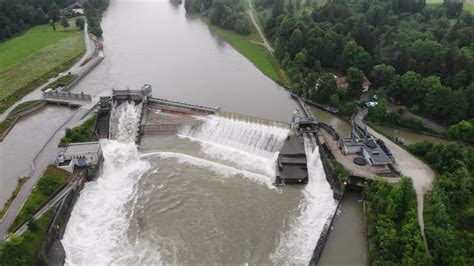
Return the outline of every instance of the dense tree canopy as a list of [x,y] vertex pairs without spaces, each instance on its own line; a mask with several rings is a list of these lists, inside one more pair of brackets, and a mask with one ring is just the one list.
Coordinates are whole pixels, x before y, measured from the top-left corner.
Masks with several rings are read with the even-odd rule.
[[369,184],[364,193],[366,197],[368,206],[367,212],[369,227],[368,233],[370,240],[369,252],[372,265],[431,265],[431,259],[425,250],[418,223],[416,211],[416,198],[411,179],[404,176],[399,185],[393,186],[382,180],[376,180]]
[[47,17],[50,18],[54,17],[55,21],[59,20],[59,8],[64,7],[76,1],[74,0],[1,0],[0,3],[0,41],[11,37],[26,30],[30,27],[38,24],[42,24],[48,21]]
[[208,17],[212,25],[216,25],[222,27],[226,29],[230,29],[242,34],[249,34],[251,30],[250,22],[248,20],[244,12],[243,6],[241,1],[223,0],[186,0],[185,3],[185,8],[188,12],[195,13],[199,13],[204,12]]
[[[14,36],[29,29],[32,26],[47,23],[50,19],[54,22],[60,21],[60,9],[64,8],[71,4],[76,2],[76,0],[0,0],[0,41]],[[100,15],[108,6],[109,0],[84,0],[84,6],[86,10],[86,15],[89,21],[90,31],[94,34],[100,36],[102,32],[100,28]]]
[[474,189],[474,149],[453,144],[447,145],[436,145],[426,142],[408,146],[410,151],[426,160],[439,174],[434,187],[428,194],[425,206],[425,230],[428,242],[434,261],[435,265],[472,265],[474,262],[474,199],[473,195]]
[[[462,120],[474,118],[474,85],[469,85],[474,83],[474,15],[461,11],[463,4],[447,2],[443,5],[425,7],[424,1],[407,0],[375,1],[352,3],[345,1],[330,1],[325,5],[320,7],[306,6],[290,13],[284,7],[293,2],[280,0],[261,0],[255,2],[264,22],[265,31],[274,44],[275,55],[287,72],[298,92],[310,98],[316,82],[324,74],[320,71],[347,75],[350,68],[354,67],[360,70],[372,80],[373,87],[382,89],[390,100],[405,105],[413,111],[429,116],[441,123],[454,124]],[[338,97],[339,101],[347,101],[350,97],[333,94],[332,99]],[[312,99],[329,103],[326,96],[319,99]]]

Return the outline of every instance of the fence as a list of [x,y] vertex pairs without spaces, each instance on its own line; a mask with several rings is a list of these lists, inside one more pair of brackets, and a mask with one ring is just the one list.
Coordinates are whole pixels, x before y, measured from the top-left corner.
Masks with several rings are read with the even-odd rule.
[[43,92],[43,98],[46,99],[50,98],[53,99],[64,99],[68,100],[87,101],[91,101],[92,99],[91,95],[85,94],[81,92],[81,93],[61,92],[53,91],[49,91],[51,92]]
[[215,113],[219,109],[217,108],[213,108],[202,106],[185,103],[179,102],[156,98],[149,98],[149,102],[178,107],[203,112],[211,113]]

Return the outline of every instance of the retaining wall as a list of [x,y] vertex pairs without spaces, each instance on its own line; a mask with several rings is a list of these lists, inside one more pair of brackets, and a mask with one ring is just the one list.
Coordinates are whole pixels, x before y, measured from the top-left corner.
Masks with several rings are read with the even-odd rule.
[[96,57],[92,64],[91,64],[83,71],[77,75],[77,77],[67,84],[66,84],[62,90],[67,92],[69,91],[83,78],[93,69],[105,58],[103,56],[99,56],[97,57]]
[[[65,256],[65,252],[60,241],[64,234],[67,224],[72,212],[75,203],[80,194],[83,187],[82,182],[81,185],[70,191],[61,203],[57,209],[55,214],[48,227],[46,234],[46,239],[42,243],[41,247],[37,255],[35,264],[42,264],[47,257],[48,264],[64,264]],[[52,248],[56,241],[56,247],[53,251]]]
[[[309,263],[311,265],[316,265],[320,258],[328,237],[329,233],[335,218],[344,194],[344,189],[338,178],[334,174],[334,170],[331,163],[329,158],[334,158],[330,151],[320,143],[318,137],[314,133],[310,133],[315,142],[319,149],[320,157],[327,180],[330,185],[333,192],[333,196],[337,202],[337,206],[334,213],[330,219],[326,223],[319,237],[318,241],[314,250],[313,255]],[[296,95],[292,95],[292,97],[296,98],[301,107],[305,114],[309,117],[313,117],[312,113],[307,107],[302,99]]]
[[7,117],[7,118],[11,119],[18,118],[16,117],[20,118],[29,114],[45,106],[46,104],[46,102],[45,101],[41,101],[36,104],[29,107],[23,110],[16,112],[12,114],[12,111]]

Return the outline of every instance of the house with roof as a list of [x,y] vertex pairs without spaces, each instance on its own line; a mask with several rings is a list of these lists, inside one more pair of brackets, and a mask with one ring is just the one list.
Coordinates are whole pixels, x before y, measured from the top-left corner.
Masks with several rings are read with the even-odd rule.
[[84,15],[84,6],[78,2],[76,2],[68,6],[65,10],[65,11],[67,14],[68,15]]
[[[342,88],[347,89],[349,85],[347,81],[347,76],[336,76],[336,82],[337,86]],[[362,86],[362,92],[366,92],[370,89],[371,83],[367,78],[365,75],[364,78]]]

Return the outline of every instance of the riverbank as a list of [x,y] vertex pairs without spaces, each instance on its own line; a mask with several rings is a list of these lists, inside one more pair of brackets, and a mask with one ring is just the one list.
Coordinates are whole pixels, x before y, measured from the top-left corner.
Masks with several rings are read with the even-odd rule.
[[208,18],[202,15],[200,15],[201,20],[205,22],[215,32],[235,49],[250,61],[262,72],[271,79],[280,84],[285,84],[286,82],[281,73],[281,69],[278,63],[266,49],[263,44],[263,42],[258,33],[254,30],[248,35],[242,35],[231,30],[224,29],[220,27],[211,24]]

